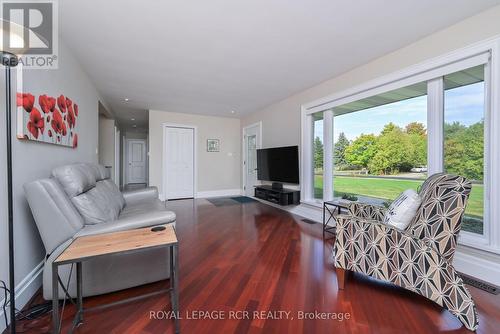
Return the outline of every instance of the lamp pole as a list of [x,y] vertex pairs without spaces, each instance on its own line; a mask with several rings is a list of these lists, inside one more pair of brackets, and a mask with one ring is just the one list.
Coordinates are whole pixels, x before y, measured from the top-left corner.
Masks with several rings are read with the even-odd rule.
[[15,317],[16,312],[15,305],[15,288],[14,265],[14,260],[13,209],[12,161],[12,148],[11,117],[11,68],[17,66],[18,62],[17,56],[9,52],[4,51],[0,51],[0,57],[1,63],[5,68],[5,77],[6,89],[5,93],[6,97],[6,121],[7,165],[6,163],[7,170],[8,214],[8,227],[9,249],[9,285],[10,315],[10,333],[15,334],[16,330]]

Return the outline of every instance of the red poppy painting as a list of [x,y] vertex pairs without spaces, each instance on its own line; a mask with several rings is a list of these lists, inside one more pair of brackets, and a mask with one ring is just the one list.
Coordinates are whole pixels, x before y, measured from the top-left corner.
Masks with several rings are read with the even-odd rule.
[[18,138],[66,146],[74,148],[78,147],[78,137],[77,132],[79,109],[77,104],[70,98],[62,94],[53,96],[46,94],[37,95],[29,93],[24,93],[18,92],[16,98],[18,113]]
[[38,110],[36,108],[32,108],[27,126],[28,131],[32,134],[35,139],[38,139],[39,134],[43,134],[44,130],[45,121]]
[[17,105],[18,107],[22,106],[25,111],[29,113],[32,109],[34,104],[35,99],[34,95],[27,93],[17,93]]

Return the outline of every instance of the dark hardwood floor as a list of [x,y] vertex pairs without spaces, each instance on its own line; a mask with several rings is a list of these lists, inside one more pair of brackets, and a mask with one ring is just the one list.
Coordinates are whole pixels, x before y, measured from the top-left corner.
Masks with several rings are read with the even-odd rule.
[[[309,224],[286,212],[259,202],[217,207],[205,200],[170,201],[167,205],[177,213],[177,231],[180,242],[180,291],[181,333],[437,333],[469,333],[457,319],[434,303],[403,289],[358,274],[350,275],[344,291],[339,291],[332,261],[332,240],[323,241],[321,224]],[[85,313],[85,321],[75,332],[80,333],[173,333],[173,321],[150,319],[150,313],[171,310],[168,296],[158,296],[94,313]],[[500,329],[500,297],[469,287],[477,304],[480,317],[479,333],[498,333]],[[166,281],[145,286],[84,300],[84,305],[88,307],[168,286]],[[35,322],[24,321],[20,327],[32,334],[50,330],[50,319],[49,315]],[[299,319],[300,312],[338,312],[345,319],[315,320]],[[68,306],[64,315],[64,333],[69,329],[74,309]],[[249,319],[228,319],[231,311],[249,311]],[[212,312],[210,317],[225,316],[226,320],[206,319],[185,319],[204,316],[203,312]],[[280,317],[278,311],[291,312],[282,314],[282,319],[272,319],[268,316]],[[259,312],[256,318],[254,311]]]

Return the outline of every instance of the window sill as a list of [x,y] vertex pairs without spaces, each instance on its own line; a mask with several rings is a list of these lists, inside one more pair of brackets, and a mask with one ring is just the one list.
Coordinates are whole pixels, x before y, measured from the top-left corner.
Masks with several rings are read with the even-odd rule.
[[301,201],[301,204],[306,205],[308,206],[322,209],[323,207],[323,201],[319,200],[312,200],[311,199],[307,200]]
[[466,247],[495,254],[500,254],[500,249],[493,247],[488,243],[488,239],[483,235],[477,235],[473,233],[465,231],[462,231],[460,235],[458,240],[458,244]]

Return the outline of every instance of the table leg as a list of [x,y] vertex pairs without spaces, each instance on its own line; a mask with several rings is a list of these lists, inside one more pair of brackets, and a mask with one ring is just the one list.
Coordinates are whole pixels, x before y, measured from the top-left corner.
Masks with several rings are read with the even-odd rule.
[[82,284],[83,286],[82,275],[82,262],[77,262],[76,266],[77,274],[77,316],[78,318],[76,322],[77,325],[82,323],[83,321],[83,289]]
[[54,262],[52,265],[52,324],[53,328],[52,332],[56,334],[60,333],[59,332],[59,304],[58,291],[59,287],[58,278],[58,265]]
[[178,284],[178,244],[170,246],[170,281],[171,289],[170,293],[171,295],[171,299],[172,309],[175,315],[175,333],[180,333],[179,320],[179,304],[178,297],[179,299]]
[[323,237],[325,234],[325,229],[326,225],[325,220],[325,216],[326,204],[323,204]]

